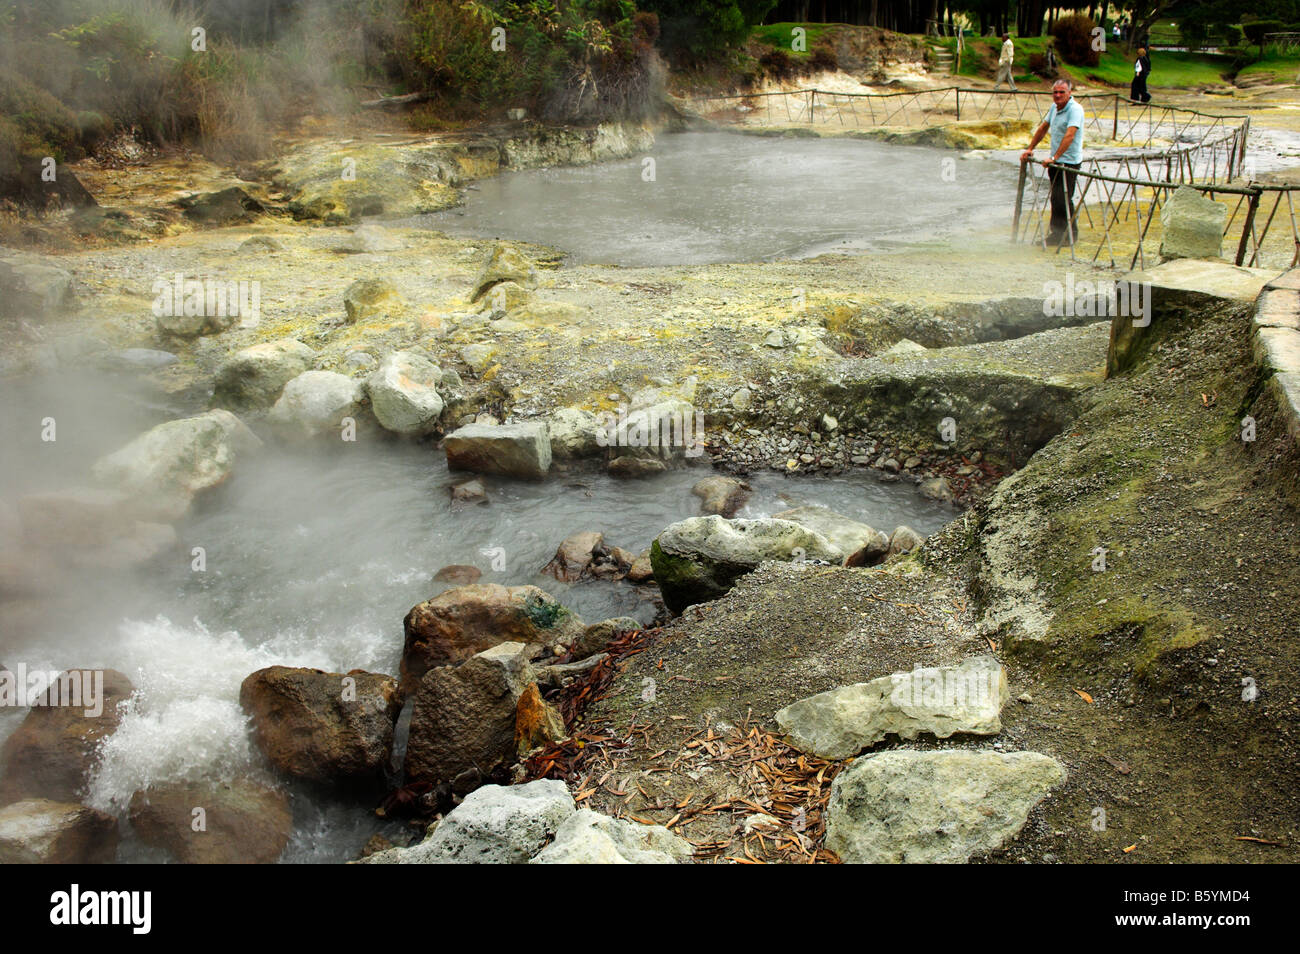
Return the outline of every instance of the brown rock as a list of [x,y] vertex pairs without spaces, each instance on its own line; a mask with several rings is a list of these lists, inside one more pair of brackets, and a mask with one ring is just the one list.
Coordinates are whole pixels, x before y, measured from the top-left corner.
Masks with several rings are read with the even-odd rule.
[[455,484],[451,488],[451,496],[454,503],[467,505],[476,504],[488,504],[489,500],[484,486],[480,480],[474,479]]
[[594,552],[603,546],[604,537],[600,532],[586,531],[571,535],[561,543],[555,555],[542,571],[562,581],[569,582],[577,581],[590,574]]
[[474,584],[454,588],[414,607],[404,620],[406,640],[401,667],[401,691],[404,696],[414,691],[422,676],[434,667],[460,662],[486,649],[506,641],[545,645],[568,644],[582,632],[584,623],[543,590],[533,586],[506,587],[498,584]]
[[358,856],[358,860],[366,858],[374,854],[397,847],[387,838],[381,834],[376,833],[370,837],[362,848]]
[[356,670],[343,674],[275,666],[252,673],[241,685],[240,703],[253,719],[253,738],[275,768],[289,775],[322,785],[368,788],[382,785],[392,749],[395,723],[400,710],[396,681],[391,677]]
[[129,816],[133,828],[146,843],[167,849],[180,862],[186,864],[267,864],[276,862],[288,843],[292,827],[292,815],[286,794],[246,779],[223,784],[170,784],[136,792],[130,801]]
[[516,709],[515,740],[516,754],[522,757],[534,748],[560,741],[567,737],[562,717],[556,708],[543,699],[537,683],[529,684],[519,698]]
[[890,538],[881,533],[877,533],[874,537],[857,550],[847,556],[842,565],[846,567],[862,567],[876,565],[884,561],[889,553]]
[[896,528],[891,536],[888,552],[890,556],[897,554],[908,554],[923,544],[924,540],[918,533],[908,526],[904,525]]
[[480,780],[514,757],[518,701],[534,678],[528,662],[528,647],[521,643],[507,641],[474,656],[457,666],[442,666],[425,672],[415,691],[405,765],[408,782],[450,782],[470,771]]
[[650,550],[648,549],[636,557],[627,574],[627,580],[633,583],[643,583],[653,581],[654,576],[653,569],[650,559]]
[[79,804],[62,803],[41,799],[28,799],[0,807],[0,864],[107,864],[114,860],[119,840],[117,820],[110,815]]
[[665,472],[667,468],[666,462],[657,458],[628,455],[624,455],[612,459],[607,466],[607,471],[611,476],[623,478],[636,478],[652,476]]
[[126,493],[95,489],[65,489],[29,494],[20,499],[18,505],[25,543],[36,547],[57,549],[101,546],[128,532],[134,522],[129,506],[130,498]]
[[723,476],[713,476],[701,480],[694,485],[691,492],[702,499],[701,513],[705,515],[719,515],[730,519],[743,507],[750,497],[752,490],[749,484],[734,478]]
[[449,582],[461,585],[477,583],[482,576],[482,572],[479,568],[469,565],[449,565],[438,571],[433,578],[435,582]]
[[[0,782],[0,804],[34,798],[73,803],[78,799],[95,760],[98,744],[115,730],[120,720],[118,705],[130,696],[134,688],[125,675],[113,670],[72,670],[59,676],[63,689],[56,693],[53,686],[41,696],[42,704],[32,707],[17,729],[5,742],[0,759],[6,767]],[[101,709],[97,715],[87,715],[87,698],[76,699],[68,691],[68,686],[102,678],[102,691],[93,708]],[[73,705],[55,705],[61,701],[72,701]],[[69,672],[78,674],[77,679],[69,680]]]

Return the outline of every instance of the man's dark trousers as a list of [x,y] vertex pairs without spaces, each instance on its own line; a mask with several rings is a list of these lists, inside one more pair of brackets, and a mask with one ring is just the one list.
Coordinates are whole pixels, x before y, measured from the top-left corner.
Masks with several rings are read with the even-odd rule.
[[1067,230],[1072,224],[1074,240],[1078,235],[1078,224],[1074,216],[1073,194],[1077,177],[1075,170],[1081,168],[1079,164],[1060,163],[1048,168],[1050,187],[1051,213],[1049,233],[1047,237],[1048,244],[1068,244]]

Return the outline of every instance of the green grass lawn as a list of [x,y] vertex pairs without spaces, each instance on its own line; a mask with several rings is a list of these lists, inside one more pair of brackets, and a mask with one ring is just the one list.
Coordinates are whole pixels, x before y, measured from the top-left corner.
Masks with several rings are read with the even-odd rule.
[[[1223,84],[1232,64],[1231,57],[1212,54],[1158,51],[1152,55],[1152,87],[1189,87]],[[1123,44],[1108,43],[1099,65],[1092,68],[1064,64],[1064,68],[1075,78],[1116,87],[1127,87],[1132,81],[1134,55],[1126,55]],[[993,78],[1002,41],[994,38],[966,38],[959,75]],[[1028,71],[1028,58],[1035,53],[1043,53],[1049,37],[1013,38],[1016,51],[1015,67],[1017,83],[1045,82]],[[956,39],[944,39],[945,45],[955,51]],[[1295,63],[1300,70],[1300,58]]]
[[[1219,54],[1157,51],[1152,54],[1152,88],[1190,88],[1225,84],[1233,65],[1232,57]],[[831,24],[785,22],[755,27],[750,38],[767,45],[785,50],[795,57],[807,56],[819,39],[837,25]],[[1064,64],[1064,68],[1077,79],[1118,88],[1127,88],[1132,80],[1134,54],[1127,54],[1122,43],[1109,42],[1098,67],[1088,68]],[[966,37],[958,76],[994,78],[1001,45],[1000,39],[989,37]],[[1300,50],[1284,54],[1270,47],[1265,57],[1241,70],[1241,78],[1266,72],[1273,83],[1294,83],[1300,75]],[[1018,84],[1033,84],[1046,82],[1027,70],[1031,54],[1043,52],[1050,37],[1013,38],[1016,50],[1015,77]],[[793,53],[790,49],[793,27],[807,29],[805,53]],[[956,54],[956,38],[915,37],[935,45],[942,45]],[[1163,20],[1171,37],[1175,31]]]
[[758,26],[751,32],[751,39],[791,52],[792,30],[796,27],[802,27],[807,31],[806,40],[806,49],[803,54],[792,53],[792,55],[806,55],[812,48],[817,40],[834,24],[785,22]]
[[1244,78],[1268,73],[1270,82],[1281,83],[1296,83],[1300,70],[1300,54],[1292,53],[1284,55],[1271,48],[1266,48],[1266,54],[1264,58],[1251,64],[1240,71],[1237,78]]

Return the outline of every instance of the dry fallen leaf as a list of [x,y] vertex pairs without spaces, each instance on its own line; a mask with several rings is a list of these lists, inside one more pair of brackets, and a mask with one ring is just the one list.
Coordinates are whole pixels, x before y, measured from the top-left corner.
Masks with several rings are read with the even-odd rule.
[[1079,695],[1079,697],[1087,703],[1092,704],[1094,701],[1092,696],[1088,693],[1080,689],[1075,688],[1071,689]]
[[1135,843],[1123,849],[1123,853],[1127,854],[1135,850],[1138,844]]

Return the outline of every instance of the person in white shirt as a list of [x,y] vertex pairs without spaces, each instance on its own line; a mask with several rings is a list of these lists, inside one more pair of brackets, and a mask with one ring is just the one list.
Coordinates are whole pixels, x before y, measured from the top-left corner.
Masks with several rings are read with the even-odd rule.
[[1014,46],[1008,33],[1003,35],[1003,42],[994,89],[996,91],[1004,80],[1009,84],[1010,89],[1014,92],[1016,88],[1012,74],[1012,69],[1014,57]]
[[1134,65],[1134,78],[1131,86],[1130,99],[1137,102],[1145,103],[1150,102],[1151,96],[1147,87],[1147,82],[1151,67],[1150,59],[1145,48],[1139,48],[1137,58]]

